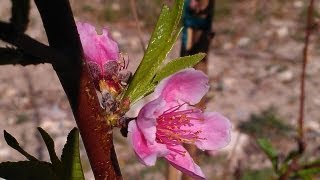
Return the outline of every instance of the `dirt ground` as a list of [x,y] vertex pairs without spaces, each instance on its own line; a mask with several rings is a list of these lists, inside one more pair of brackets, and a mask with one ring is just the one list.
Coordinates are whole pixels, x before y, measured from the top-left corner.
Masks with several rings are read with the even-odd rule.
[[[306,1],[278,1],[274,0],[263,3],[256,0],[230,1],[217,0],[216,20],[213,27],[217,35],[212,42],[209,55],[208,68],[211,89],[208,94],[209,100],[205,111],[217,111],[228,117],[233,124],[232,141],[228,147],[220,151],[212,153],[211,158],[206,158],[205,152],[199,155],[200,163],[209,179],[220,179],[226,166],[231,170],[226,173],[232,174],[239,164],[246,168],[257,169],[271,166],[264,156],[252,143],[251,137],[246,134],[239,132],[238,124],[247,121],[252,113],[258,113],[272,106],[277,110],[277,114],[289,125],[295,127],[298,116],[299,92],[304,32]],[[68,133],[75,125],[66,96],[51,65],[45,64],[34,66],[0,66],[0,131],[5,130],[14,135],[25,149],[33,155],[40,151],[45,161],[49,159],[45,147],[39,148],[39,142],[36,136],[36,126],[42,127],[54,137],[57,151],[61,152]],[[114,12],[122,8],[121,1],[83,1],[77,4],[72,0],[76,20],[89,21],[99,27],[108,26],[114,38],[119,44],[121,51],[127,54],[130,60],[129,69],[134,71],[138,65],[143,55],[136,28],[134,23],[124,18],[120,21],[109,22],[100,18],[86,8],[96,8],[102,12],[100,5],[104,3],[110,3]],[[320,92],[320,38],[318,29],[311,37],[306,83],[305,129],[309,151],[315,157],[319,157],[320,131]],[[115,142],[120,165],[125,179],[165,179],[165,162],[160,160],[154,168],[146,168],[137,161],[125,138],[121,137],[116,129]],[[30,26],[27,32],[30,36],[46,43],[45,34],[37,11],[33,6],[30,18]],[[0,161],[12,161],[23,160],[22,156],[15,151],[9,148],[1,134],[0,139]],[[10,3],[8,0],[0,0],[0,20],[8,20]],[[85,153],[82,146],[83,167],[87,172],[86,179],[93,179]],[[279,146],[284,152],[294,145],[294,133],[287,142]],[[150,36],[150,29],[142,20],[144,41],[146,44]],[[177,42],[168,59],[178,57],[180,42]],[[316,9],[320,10],[320,2],[316,1]],[[35,119],[38,112],[40,119]],[[319,15],[315,18],[319,22]]]

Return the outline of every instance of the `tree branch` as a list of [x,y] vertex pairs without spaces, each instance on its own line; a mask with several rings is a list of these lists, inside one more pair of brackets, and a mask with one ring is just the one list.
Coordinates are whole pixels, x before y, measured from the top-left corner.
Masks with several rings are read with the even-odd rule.
[[17,31],[21,32],[25,32],[26,29],[29,22],[30,3],[30,0],[11,0],[12,4],[11,12],[12,14],[10,21],[13,25]]
[[69,55],[69,60],[61,60],[55,64],[53,66],[67,95],[84,144],[86,149],[87,153],[94,175],[96,180],[113,179],[122,179],[113,144],[112,132],[112,128],[107,125],[103,112],[98,99],[86,65],[82,61],[82,49],[81,44],[74,20],[70,5],[68,0],[56,0],[52,1],[42,0],[35,0],[36,5],[40,13],[48,38],[50,46]]
[[[17,31],[16,29],[12,24],[3,22],[0,21],[0,39],[13,45],[17,47],[27,54],[34,57],[39,58],[50,60],[51,61],[46,61],[54,64],[56,60],[63,59],[67,59],[65,55],[58,51],[50,47],[35,40],[27,35],[24,34]],[[37,63],[35,59],[33,63]],[[33,61],[31,58],[30,61]]]
[[23,66],[30,65],[35,65],[45,63],[49,63],[48,61],[32,56],[24,53],[20,50],[19,49],[7,48],[0,48],[0,65],[16,65],[18,64]]

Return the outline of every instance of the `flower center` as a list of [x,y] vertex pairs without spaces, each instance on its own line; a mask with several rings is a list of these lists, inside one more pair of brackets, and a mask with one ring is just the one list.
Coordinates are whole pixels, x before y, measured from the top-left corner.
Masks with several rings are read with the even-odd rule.
[[[185,104],[182,104],[165,111],[162,115],[157,118],[157,124],[156,141],[159,143],[166,144],[170,150],[170,146],[180,145],[182,143],[186,143],[193,144],[196,140],[201,139],[205,139],[198,136],[202,130],[193,130],[196,128],[191,128],[193,125],[192,120],[197,120],[201,121],[204,119],[196,117],[200,112],[201,114],[201,110],[195,108],[191,108],[186,110],[178,110]],[[176,153],[183,154],[185,153],[180,151]]]

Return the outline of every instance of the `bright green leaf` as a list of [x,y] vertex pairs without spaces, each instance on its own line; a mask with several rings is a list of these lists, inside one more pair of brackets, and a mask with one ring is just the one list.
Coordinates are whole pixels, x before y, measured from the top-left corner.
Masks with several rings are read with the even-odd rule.
[[68,136],[67,141],[63,149],[61,159],[64,170],[64,179],[69,180],[84,180],[84,176],[81,164],[80,154],[79,147],[79,132],[77,128],[73,128],[75,129],[72,129]]
[[162,10],[158,20],[154,31],[149,42],[149,44],[145,54],[139,66],[132,79],[126,92],[125,97],[129,97],[129,98],[133,104],[135,102],[145,94],[145,90],[150,84],[155,75],[158,71],[170,50],[171,50],[178,37],[181,30],[178,26],[181,18],[183,6],[183,0],[176,0],[171,10],[165,5]]
[[268,157],[271,161],[274,169],[277,171],[278,167],[278,153],[274,147],[272,145],[267,139],[258,139],[257,142],[260,147]]
[[62,170],[61,163],[61,162],[56,154],[54,146],[54,142],[52,138],[50,136],[46,131],[39,127],[37,128],[41,135],[47,147],[49,153],[50,159],[54,168],[55,172],[60,175]]
[[153,80],[153,82],[159,82],[163,79],[172,74],[173,74],[178,71],[187,68],[192,67],[202,60],[205,56],[207,54],[203,53],[197,53],[199,54],[194,54],[196,55],[182,57],[172,60],[167,64],[158,72]]
[[48,180],[57,180],[59,179],[52,170],[52,168],[50,164],[45,162],[35,161],[22,161],[18,162],[6,162],[0,163],[0,177],[5,179],[12,180],[39,180],[43,179]]
[[4,130],[4,137],[8,145],[19,152],[29,160],[32,161],[38,161],[35,157],[31,155],[24,150],[22,148],[14,137],[10,134]]

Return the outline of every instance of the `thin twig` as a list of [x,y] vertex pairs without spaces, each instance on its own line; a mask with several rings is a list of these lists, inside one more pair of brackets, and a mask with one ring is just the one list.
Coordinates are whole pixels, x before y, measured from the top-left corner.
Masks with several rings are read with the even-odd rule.
[[138,16],[136,3],[135,0],[130,0],[131,9],[133,16],[135,20],[136,25],[138,33],[138,35],[142,49],[145,53],[146,50],[145,47],[146,47],[144,43],[141,29]]
[[299,109],[298,128],[298,133],[300,141],[303,142],[304,136],[304,130],[303,126],[304,116],[304,110],[305,90],[305,76],[306,68],[308,60],[308,51],[309,41],[312,29],[313,17],[313,12],[314,6],[313,8],[314,0],[310,0],[310,5],[309,3],[308,11],[307,22],[305,32],[305,38],[303,52],[303,59],[300,85],[300,104]]
[[295,171],[299,168],[298,159],[303,153],[305,148],[304,137],[304,112],[305,90],[305,76],[306,68],[308,60],[308,49],[310,36],[312,31],[313,23],[313,18],[314,0],[310,0],[310,3],[308,8],[308,12],[306,25],[305,32],[305,38],[303,52],[303,56],[302,69],[300,83],[300,97],[299,116],[297,122],[298,126],[297,129],[298,133],[298,137],[297,141],[298,145],[299,155],[294,158],[293,159],[288,168],[286,172],[279,177],[280,180],[285,180],[289,178],[291,173]]

